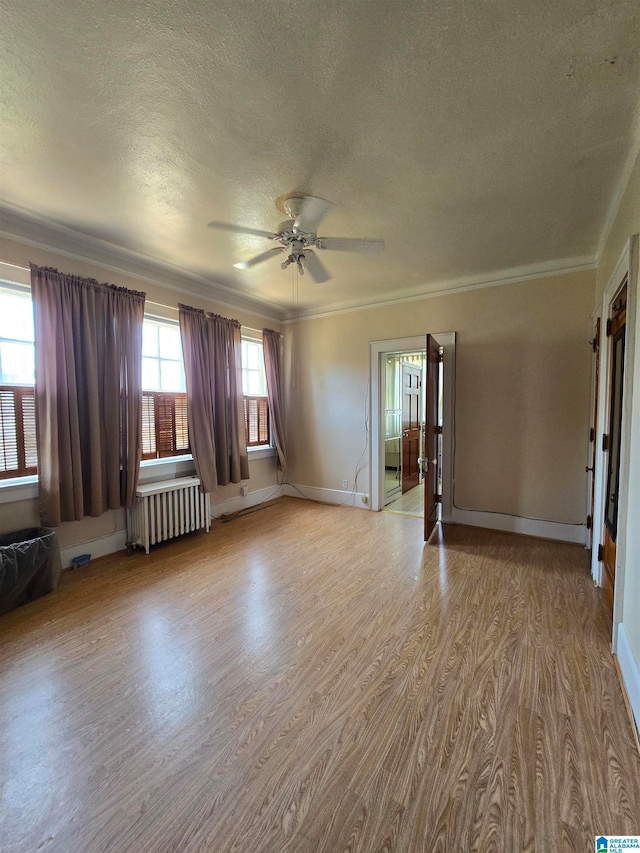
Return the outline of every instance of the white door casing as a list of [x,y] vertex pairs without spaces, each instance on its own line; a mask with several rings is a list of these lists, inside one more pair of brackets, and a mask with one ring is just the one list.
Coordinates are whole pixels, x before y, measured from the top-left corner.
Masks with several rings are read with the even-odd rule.
[[[371,431],[370,468],[371,476],[370,485],[371,509],[377,511],[383,509],[384,499],[384,410],[386,375],[384,368],[384,357],[389,353],[421,351],[425,349],[426,330],[424,335],[380,341],[370,342]],[[443,347],[443,397],[442,520],[446,522],[451,520],[453,487],[454,407],[455,353],[455,332],[432,332],[434,336]]]

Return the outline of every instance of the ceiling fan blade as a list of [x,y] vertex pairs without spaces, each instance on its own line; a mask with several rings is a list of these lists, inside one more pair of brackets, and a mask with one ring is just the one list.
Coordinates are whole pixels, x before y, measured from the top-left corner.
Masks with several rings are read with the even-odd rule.
[[332,205],[331,202],[315,197],[309,196],[303,199],[298,215],[294,223],[294,228],[302,232],[315,234],[318,226]]
[[366,252],[370,253],[383,251],[386,247],[383,239],[338,238],[328,237],[323,237],[316,240],[316,247],[320,249],[351,252]]
[[246,261],[235,263],[233,266],[238,269],[248,269],[286,250],[284,246],[279,246],[270,249]]
[[304,254],[305,261],[304,264],[306,270],[316,283],[323,283],[331,279],[331,275],[320,259],[315,254],[312,250],[306,250]]
[[279,235],[275,233],[234,224],[216,221],[213,221],[208,223],[207,227],[216,229],[229,231],[237,233],[247,234],[269,238],[275,238]]

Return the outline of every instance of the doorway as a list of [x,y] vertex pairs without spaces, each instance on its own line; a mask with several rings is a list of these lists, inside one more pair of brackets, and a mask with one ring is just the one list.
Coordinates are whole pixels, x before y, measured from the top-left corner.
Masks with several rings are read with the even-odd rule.
[[591,457],[595,487],[592,501],[591,558],[592,575],[596,584],[601,587],[613,622],[612,649],[616,652],[624,609],[625,571],[628,554],[628,540],[635,536],[634,519],[630,513],[630,457],[632,442],[632,412],[635,360],[634,353],[637,304],[638,238],[635,234],[627,242],[604,290],[600,310],[600,336],[597,367],[597,393],[594,373],[594,404],[595,440],[595,460]]
[[[437,396],[438,411],[437,452],[426,453],[426,387],[425,380],[427,343],[426,335],[370,343],[371,394],[371,508],[375,511],[385,510],[424,517],[426,458],[435,459],[436,485],[434,492],[438,497],[437,515],[447,522],[451,516],[453,458],[454,381],[455,369],[455,332],[435,334],[442,351],[442,379],[438,379]],[[403,393],[405,384],[413,401],[405,404],[413,418],[406,424],[411,429],[403,429]],[[410,382],[406,377],[413,372],[407,369],[403,380],[402,363],[420,370]],[[403,466],[403,440],[410,459]]]
[[603,573],[603,586],[610,613],[613,617],[614,588],[615,588],[620,468],[620,459],[623,407],[623,381],[624,375],[627,292],[627,284],[626,279],[621,289],[615,297],[607,323],[607,336],[610,340],[610,364],[607,395],[609,400],[606,425],[606,432],[603,437],[603,450],[606,454],[606,488],[604,506],[604,539],[602,551]]
[[420,487],[422,480],[422,453],[424,442],[424,399],[423,380],[426,353],[424,349],[410,352],[387,353],[383,356],[384,362],[384,509],[422,517],[423,511],[423,499]]

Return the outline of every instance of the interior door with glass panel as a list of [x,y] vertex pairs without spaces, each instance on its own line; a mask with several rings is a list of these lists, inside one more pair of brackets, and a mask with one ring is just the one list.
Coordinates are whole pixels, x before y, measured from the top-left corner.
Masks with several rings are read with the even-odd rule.
[[424,535],[425,541],[429,539],[438,519],[441,499],[439,491],[440,487],[441,441],[442,428],[439,421],[439,414],[441,354],[441,345],[430,335],[426,335],[425,397],[426,401],[425,434],[425,444],[423,465],[425,494],[424,499]]
[[402,494],[419,484],[420,476],[420,465],[422,430],[422,368],[411,364],[401,363],[402,389]]

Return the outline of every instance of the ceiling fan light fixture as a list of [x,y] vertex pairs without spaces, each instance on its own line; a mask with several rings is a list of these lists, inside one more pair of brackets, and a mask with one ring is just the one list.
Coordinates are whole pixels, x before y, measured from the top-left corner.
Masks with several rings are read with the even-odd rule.
[[302,203],[304,199],[300,196],[294,196],[285,200],[284,205],[285,212],[291,220],[296,220],[299,214]]
[[276,208],[290,218],[281,223],[276,233],[233,223],[215,221],[209,222],[208,227],[241,234],[262,237],[278,244],[245,261],[232,264],[236,269],[247,270],[283,252],[289,253],[281,266],[283,270],[295,263],[300,276],[306,273],[317,283],[323,283],[331,279],[330,273],[315,253],[313,249],[353,252],[378,252],[384,250],[384,240],[378,239],[317,237],[318,227],[332,206],[330,201],[297,191],[293,191],[276,199]]

